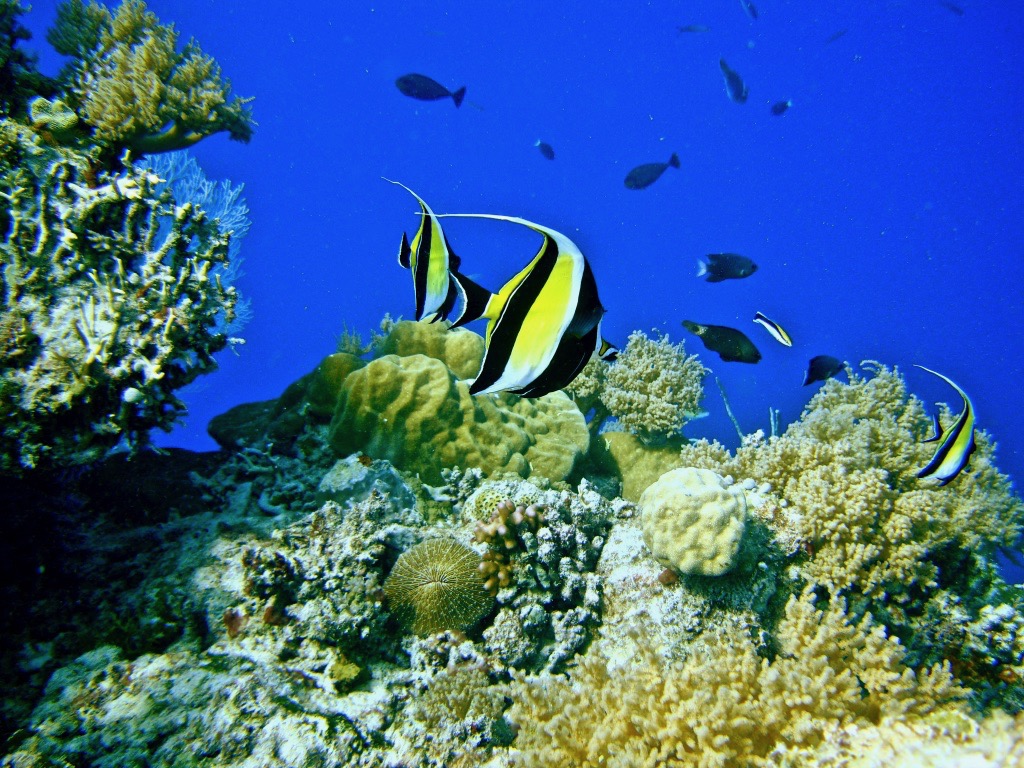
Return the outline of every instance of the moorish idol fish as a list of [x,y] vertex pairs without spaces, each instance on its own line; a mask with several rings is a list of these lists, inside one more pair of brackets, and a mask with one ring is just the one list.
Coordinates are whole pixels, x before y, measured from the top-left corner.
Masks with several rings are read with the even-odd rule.
[[937,418],[932,421],[939,435],[939,446],[929,463],[916,474],[918,478],[934,477],[940,481],[939,485],[944,486],[955,478],[966,466],[976,447],[974,436],[975,428],[975,418],[973,406],[967,394],[955,383],[944,375],[920,365],[915,366],[942,379],[957,391],[963,400],[963,410],[948,429],[942,430]]
[[434,213],[421,197],[403,184],[389,179],[384,179],[403,188],[415,197],[421,207],[421,223],[411,243],[403,232],[398,259],[401,266],[411,270],[413,276],[416,321],[427,319],[431,322],[446,320],[463,324],[479,317],[491,293],[457,271],[461,262],[453,252]]
[[758,311],[752,321],[763,326],[769,333],[773,337],[781,344],[788,347],[792,347],[792,340],[789,334],[779,325],[765,316],[765,315]]
[[595,278],[589,264],[577,246],[566,236],[553,230],[517,217],[483,214],[449,214],[445,216],[494,219],[527,226],[543,236],[541,247],[529,264],[491,296],[480,316],[487,318],[484,355],[480,371],[470,385],[471,395],[507,391],[526,397],[538,397],[563,388],[573,381],[595,353],[609,361],[618,350],[604,342],[599,327],[605,310],[599,300]]

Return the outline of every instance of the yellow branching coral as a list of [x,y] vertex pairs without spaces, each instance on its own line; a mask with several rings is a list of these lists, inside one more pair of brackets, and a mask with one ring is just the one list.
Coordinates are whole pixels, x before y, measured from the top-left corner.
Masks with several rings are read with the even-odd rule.
[[640,652],[626,667],[614,668],[595,650],[588,654],[567,678],[549,674],[517,679],[509,718],[520,727],[517,761],[521,765],[631,768],[638,765],[707,768],[763,764],[772,751],[815,748],[833,728],[858,724],[864,726],[908,722],[947,713],[959,715],[963,693],[944,664],[919,673],[902,666],[903,648],[866,617],[858,624],[850,623],[842,600],[835,600],[824,610],[816,610],[810,591],[789,600],[777,634],[778,652],[773,660],[761,658],[750,636],[734,631],[713,636],[706,647],[683,661],[668,661],[637,637]]
[[830,379],[810,402],[800,420],[789,427],[783,436],[766,439],[759,435],[748,438],[733,456],[717,444],[700,441],[682,449],[682,463],[771,484],[775,503],[769,507],[776,529],[813,555],[801,566],[804,577],[835,592],[853,590],[875,598],[905,601],[911,587],[934,588],[938,572],[934,554],[950,544],[981,554],[1016,541],[1024,521],[1024,506],[1013,493],[1009,480],[993,466],[994,443],[986,433],[979,432],[971,467],[946,488],[915,476],[934,451],[933,445],[921,443],[931,426],[921,401],[909,394],[901,374],[877,364],[866,364],[875,375],[865,378],[852,374],[849,385]]
[[626,347],[607,371],[601,398],[611,415],[617,418],[622,427],[649,442],[660,442],[677,435],[686,423],[700,414],[703,395],[702,380],[708,371],[695,356],[686,354],[682,343],[671,345],[666,335],[656,340],[647,337],[643,332],[636,331],[630,335]]
[[76,59],[69,68],[69,103],[94,130],[93,139],[98,145],[142,153],[183,149],[214,133],[227,130],[234,140],[249,141],[254,125],[247,99],[229,99],[230,83],[222,78],[219,66],[192,41],[177,52],[178,34],[171,25],[162,25],[141,0],[126,0],[113,14],[94,2],[87,6],[80,0],[71,0],[60,7],[55,28],[48,37],[57,50]]

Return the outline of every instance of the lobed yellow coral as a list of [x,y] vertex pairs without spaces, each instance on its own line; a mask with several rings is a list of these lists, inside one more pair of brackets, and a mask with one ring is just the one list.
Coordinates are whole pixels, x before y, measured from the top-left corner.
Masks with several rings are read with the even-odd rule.
[[749,635],[733,630],[713,635],[707,646],[683,661],[666,660],[638,636],[639,654],[623,667],[613,667],[593,648],[567,677],[544,675],[518,677],[512,693],[515,702],[507,716],[519,726],[517,765],[631,768],[637,765],[712,768],[763,763],[776,750],[813,749],[835,728],[853,725],[886,725],[959,712],[962,692],[945,664],[917,673],[901,664],[904,652],[899,643],[867,618],[856,624],[850,623],[842,600],[833,600],[825,610],[817,610],[810,592],[791,598],[777,632],[778,652],[772,661],[761,657]]
[[554,480],[565,480],[589,446],[589,434],[582,414],[563,393],[557,392],[532,400],[505,394],[472,398],[467,387],[442,361],[419,353],[405,356],[386,355],[349,374],[343,384],[330,429],[330,441],[335,450],[343,455],[361,451],[374,458],[386,459],[401,469],[418,473],[426,483],[441,484],[443,468],[477,467],[487,476],[506,471],[522,476],[537,475]]

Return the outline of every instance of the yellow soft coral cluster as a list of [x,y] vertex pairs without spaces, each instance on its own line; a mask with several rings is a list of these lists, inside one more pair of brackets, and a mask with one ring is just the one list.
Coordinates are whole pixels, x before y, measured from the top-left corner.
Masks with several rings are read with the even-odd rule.
[[971,467],[946,488],[933,481],[915,476],[934,451],[934,445],[922,443],[931,425],[921,401],[909,394],[900,372],[869,362],[870,378],[851,374],[849,385],[830,379],[810,402],[801,418],[781,436],[764,439],[760,434],[747,439],[733,456],[720,445],[701,440],[682,449],[681,463],[771,484],[770,503],[763,509],[781,540],[803,548],[811,556],[800,566],[803,577],[836,593],[854,590],[870,597],[904,602],[911,588],[934,588],[938,574],[934,553],[950,544],[978,553],[991,552],[996,546],[1009,546],[1020,536],[1024,507],[1012,491],[1009,479],[992,465],[994,444],[986,433],[979,432]]
[[168,151],[186,147],[215,132],[228,131],[232,139],[248,141],[255,126],[246,99],[230,98],[230,83],[222,77],[219,66],[192,41],[177,52],[178,34],[171,25],[162,25],[140,0],[127,0],[112,13],[99,4],[72,0],[60,6],[56,25],[48,37],[57,50],[76,59],[70,66],[69,103],[93,130],[93,141],[100,145],[117,149],[128,148],[137,153]]
[[834,599],[825,610],[818,610],[809,591],[790,599],[776,635],[777,652],[773,660],[762,658],[749,634],[734,630],[714,634],[705,646],[683,661],[666,660],[640,636],[636,638],[641,652],[625,666],[614,667],[594,648],[566,678],[549,674],[517,679],[509,718],[519,726],[516,761],[521,765],[631,768],[640,765],[706,768],[764,764],[775,751],[788,753],[791,765],[814,764],[798,758],[805,750],[810,755],[835,728],[946,720],[971,722],[961,710],[962,692],[945,664],[918,673],[902,665],[903,647],[867,618],[851,624],[842,599]]

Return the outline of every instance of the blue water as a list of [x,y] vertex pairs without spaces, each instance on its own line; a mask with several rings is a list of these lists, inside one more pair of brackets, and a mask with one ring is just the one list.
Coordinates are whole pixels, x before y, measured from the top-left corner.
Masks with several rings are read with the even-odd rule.
[[[931,0],[834,4],[759,1],[760,19],[750,20],[738,1],[552,4],[304,2],[296,4],[153,0],[149,8],[216,58],[238,94],[252,96],[259,128],[248,146],[217,135],[192,150],[209,176],[244,184],[253,226],[242,246],[246,273],[239,283],[255,312],[238,355],[222,353],[222,369],[189,393],[190,421],[158,442],[197,449],[214,448],[204,429],[209,418],[241,402],[272,398],[333,350],[344,323],[367,336],[385,313],[412,317],[412,281],[395,260],[401,233],[417,227],[416,204],[403,190],[380,180],[383,175],[411,186],[438,212],[485,212],[521,216],[560,230],[577,241],[593,266],[605,307],[604,336],[622,345],[632,329],[658,329],[686,342],[723,381],[744,431],[768,427],[769,408],[779,408],[783,424],[796,419],[814,389],[800,387],[807,360],[817,354],[898,365],[922,399],[960,405],[948,386],[911,366],[920,363],[954,378],[975,401],[979,426],[996,436],[1000,469],[1024,479],[1024,418],[1020,397],[1024,352],[1024,110],[1024,21],[1004,4],[964,1],[962,16]],[[533,256],[534,235],[498,222],[452,221],[445,226],[466,272],[494,289]],[[720,362],[679,326],[682,319],[737,326],[753,338],[765,357],[757,366]],[[761,269],[748,279],[711,285],[695,277],[697,258],[723,250],[754,258]],[[452,88],[467,86],[466,103],[415,101],[399,93],[393,81],[409,72],[425,73]],[[737,441],[709,378],[706,419],[691,425],[687,434]],[[635,164],[667,160],[676,151],[682,163],[645,191],[627,190],[622,179]],[[26,19],[46,72],[61,64],[43,42],[56,4],[38,1]],[[746,105],[729,101],[718,63],[724,57],[750,86]],[[750,321],[757,310],[784,325],[796,342],[791,350],[778,345]],[[538,138],[552,144],[557,159],[548,162],[533,145]],[[795,103],[783,116],[771,116],[769,105],[787,98]],[[687,24],[707,25],[709,33],[677,34]]]

